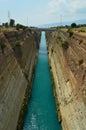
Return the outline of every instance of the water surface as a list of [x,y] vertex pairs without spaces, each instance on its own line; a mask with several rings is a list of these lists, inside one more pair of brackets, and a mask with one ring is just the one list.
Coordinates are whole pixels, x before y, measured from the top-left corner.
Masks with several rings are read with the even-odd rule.
[[45,33],[43,31],[42,33],[40,46],[38,60],[35,72],[35,75],[32,90],[30,101],[28,103],[28,108],[25,119],[24,123],[23,130],[61,130],[61,127],[59,123],[58,122],[56,109],[55,100],[53,94],[53,90],[52,86],[51,75],[50,73],[48,59],[46,45]]

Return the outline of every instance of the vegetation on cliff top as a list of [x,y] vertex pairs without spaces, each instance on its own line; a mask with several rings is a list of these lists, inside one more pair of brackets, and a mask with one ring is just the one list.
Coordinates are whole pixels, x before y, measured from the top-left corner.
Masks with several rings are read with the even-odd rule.
[[23,29],[23,30],[27,28],[27,26],[25,26],[19,23],[15,24],[15,20],[14,19],[10,19],[9,23],[7,22],[1,24],[3,25],[0,25],[0,27],[7,28],[11,27],[16,29],[17,30]]
[[69,27],[67,31],[69,33],[69,37],[72,37],[73,35],[73,31],[71,27]]

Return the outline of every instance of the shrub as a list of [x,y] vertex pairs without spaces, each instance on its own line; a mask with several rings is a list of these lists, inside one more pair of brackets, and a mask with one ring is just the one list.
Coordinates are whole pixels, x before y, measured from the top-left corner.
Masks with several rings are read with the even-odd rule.
[[0,45],[2,53],[3,54],[4,54],[4,50],[6,46],[5,43],[2,42]]
[[62,44],[62,48],[65,50],[67,50],[69,47],[69,43],[66,41],[65,40]]
[[21,46],[21,45],[19,40],[15,42],[15,46]]
[[59,35],[57,38],[57,39],[61,40],[62,39]]
[[19,40],[17,40],[14,45],[13,49],[15,53],[15,55],[16,57],[21,58],[23,54],[21,44]]
[[82,38],[79,43],[79,44],[83,43],[83,42]]
[[1,49],[2,47],[4,49],[6,46],[3,42],[1,45]]
[[62,36],[58,36],[57,39],[57,43],[59,39],[60,42],[63,42],[62,38],[60,37]]
[[83,64],[84,60],[83,62],[83,59],[80,59],[79,61],[79,65]]
[[71,36],[72,38],[73,32],[71,28],[68,28],[67,33],[68,31],[70,38]]
[[53,47],[51,50],[52,54],[53,52]]

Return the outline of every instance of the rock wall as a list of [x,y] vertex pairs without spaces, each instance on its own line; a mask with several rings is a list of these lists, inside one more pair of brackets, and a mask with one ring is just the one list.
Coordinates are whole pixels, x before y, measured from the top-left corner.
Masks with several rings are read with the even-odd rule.
[[54,88],[56,100],[58,114],[61,122],[62,124],[62,129],[65,130],[85,130],[86,128],[86,124],[85,126],[86,120],[86,38],[82,36],[77,34],[72,34],[74,35],[70,37],[68,33],[62,30],[58,30],[57,32],[47,33],[46,38],[47,36],[47,42],[49,58],[51,69],[52,75],[53,73],[54,84],[55,88]]
[[[1,34],[0,35],[0,130],[16,130],[17,128],[18,120],[20,120],[19,117],[22,106],[24,102],[23,100],[25,99],[27,89],[31,89],[31,84],[35,66],[37,58],[38,50],[40,35],[28,29],[29,30],[27,30],[20,32],[17,31],[5,32]],[[28,96],[30,95],[28,94],[27,94]],[[39,39],[37,40],[34,39]],[[22,117],[21,115],[20,117]]]

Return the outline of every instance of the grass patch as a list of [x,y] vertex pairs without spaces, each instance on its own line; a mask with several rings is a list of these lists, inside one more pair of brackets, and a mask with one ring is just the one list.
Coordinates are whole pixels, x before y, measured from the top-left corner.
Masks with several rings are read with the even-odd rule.
[[86,29],[82,28],[77,32],[84,32],[85,34],[86,30]]

